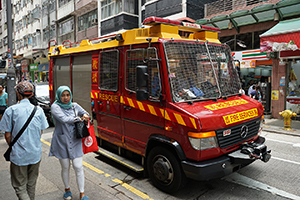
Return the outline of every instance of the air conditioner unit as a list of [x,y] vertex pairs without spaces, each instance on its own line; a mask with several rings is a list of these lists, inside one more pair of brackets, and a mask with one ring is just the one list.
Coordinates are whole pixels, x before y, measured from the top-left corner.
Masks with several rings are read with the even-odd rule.
[[97,25],[98,23],[98,19],[94,18],[94,20],[93,18],[91,22],[92,24],[93,25]]

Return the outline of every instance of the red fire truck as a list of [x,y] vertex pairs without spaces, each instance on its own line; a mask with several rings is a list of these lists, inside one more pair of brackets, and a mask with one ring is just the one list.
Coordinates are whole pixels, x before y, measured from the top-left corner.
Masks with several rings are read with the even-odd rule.
[[[258,101],[239,93],[240,85],[239,77],[234,65],[229,47],[220,43],[218,39],[219,29],[211,27],[154,17],[150,17],[144,20],[145,27],[126,31],[118,34],[87,40],[72,44],[67,40],[62,45],[50,47],[49,52],[50,65],[49,76],[50,98],[54,101],[56,89],[63,84],[70,87],[73,93],[73,99],[85,108],[95,120],[96,134],[100,148],[100,153],[138,172],[145,171],[155,186],[164,191],[170,193],[177,191],[186,182],[186,178],[198,180],[207,180],[222,177],[236,171],[258,159],[267,162],[271,157],[270,152],[264,144],[265,139],[259,135],[262,129],[263,113],[263,107]],[[129,161],[129,157],[137,160],[141,167],[136,166]]]

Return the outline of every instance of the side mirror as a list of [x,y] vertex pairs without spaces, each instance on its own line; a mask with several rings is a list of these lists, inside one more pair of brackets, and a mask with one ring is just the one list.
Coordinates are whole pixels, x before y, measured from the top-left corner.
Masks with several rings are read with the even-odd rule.
[[136,93],[136,97],[138,101],[144,101],[148,99],[149,98],[148,85],[148,77],[149,79],[148,71],[148,67],[146,66],[137,66],[136,69],[136,89],[137,87]]
[[148,76],[149,78],[148,71],[148,67],[146,66],[137,66],[136,69],[136,86],[137,88],[148,87]]

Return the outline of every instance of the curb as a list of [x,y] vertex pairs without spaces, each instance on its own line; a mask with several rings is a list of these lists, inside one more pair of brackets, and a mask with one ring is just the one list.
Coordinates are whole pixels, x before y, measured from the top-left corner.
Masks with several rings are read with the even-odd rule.
[[279,134],[281,134],[295,136],[300,137],[300,131],[297,129],[293,129],[292,127],[292,131],[287,131],[282,129],[284,128],[280,127],[267,125],[263,125],[268,127],[263,127],[262,131],[274,133]]

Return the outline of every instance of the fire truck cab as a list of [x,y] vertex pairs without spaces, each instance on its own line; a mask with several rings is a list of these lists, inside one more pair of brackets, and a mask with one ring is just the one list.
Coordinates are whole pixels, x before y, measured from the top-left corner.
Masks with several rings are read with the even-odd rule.
[[[121,33],[89,40],[85,40],[72,44],[67,40],[62,45],[49,47],[50,66],[49,75],[50,99],[54,101],[56,89],[63,84],[71,88],[73,95],[73,100],[81,105],[88,111],[95,121],[96,135],[98,139],[98,145],[108,144],[116,155],[125,157],[129,154],[139,158],[141,168],[132,167],[122,159],[113,159],[137,171],[145,171],[155,186],[164,191],[170,193],[177,191],[186,182],[186,178],[198,180],[206,180],[223,177],[259,159],[266,162],[271,158],[270,152],[264,144],[265,139],[259,135],[262,129],[264,107],[256,100],[239,93],[240,85],[240,80],[232,58],[229,47],[220,43],[218,39],[219,29],[215,28],[154,17],[150,17],[144,20],[145,27],[126,31]],[[99,153],[107,155],[108,151],[100,148]]]

